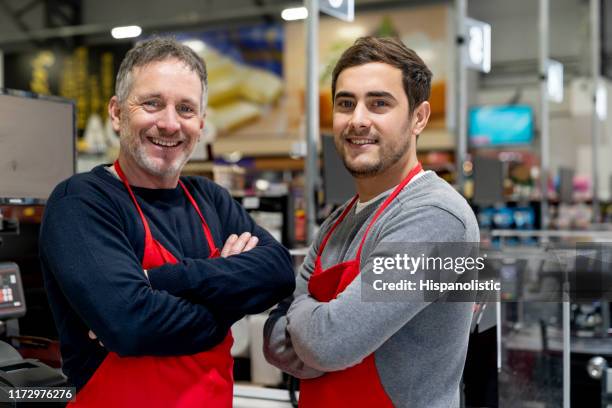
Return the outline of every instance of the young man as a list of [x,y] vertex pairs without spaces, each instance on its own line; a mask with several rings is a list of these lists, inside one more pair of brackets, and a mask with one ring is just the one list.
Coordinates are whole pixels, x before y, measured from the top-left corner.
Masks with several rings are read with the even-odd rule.
[[416,148],[417,138],[426,126],[430,113],[428,100],[432,74],[420,58],[398,40],[367,37],[358,40],[344,52],[333,71],[332,94],[334,99],[333,130],[337,150],[354,179],[358,195],[325,220],[300,270],[293,302],[287,301],[272,313],[264,329],[264,352],[269,362],[300,379],[300,407],[410,407],[445,408],[459,406],[459,384],[464,364],[473,303],[425,302],[422,297],[400,302],[362,302],[362,274],[372,270],[374,258],[395,256],[392,243],[479,242],[479,232],[474,215],[465,200],[450,186],[431,171],[423,171],[417,159]]
[[178,177],[191,154],[203,128],[207,88],[206,68],[200,57],[187,47],[171,39],[158,38],[137,44],[125,57],[117,76],[116,92],[109,104],[109,114],[121,140],[119,159],[112,165],[101,165],[87,173],[74,176],[58,185],[49,199],[42,224],[40,253],[47,292],[60,338],[64,372],[77,389],[75,406],[98,407],[231,407],[233,391],[230,326],[246,314],[262,312],[290,294],[294,287],[294,273],[288,252],[265,231],[257,225],[226,191],[209,180],[198,177]]

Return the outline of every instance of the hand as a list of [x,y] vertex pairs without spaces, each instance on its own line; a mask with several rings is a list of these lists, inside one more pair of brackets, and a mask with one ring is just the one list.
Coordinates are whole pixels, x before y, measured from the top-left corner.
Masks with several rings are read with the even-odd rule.
[[227,257],[249,251],[255,247],[258,242],[258,238],[252,235],[248,232],[243,232],[239,237],[235,234],[230,235],[224,245],[221,251],[221,257]]
[[[88,333],[89,338],[96,341],[97,337],[94,332],[90,330]],[[97,342],[101,345],[100,346],[104,347],[103,343],[100,341]]]

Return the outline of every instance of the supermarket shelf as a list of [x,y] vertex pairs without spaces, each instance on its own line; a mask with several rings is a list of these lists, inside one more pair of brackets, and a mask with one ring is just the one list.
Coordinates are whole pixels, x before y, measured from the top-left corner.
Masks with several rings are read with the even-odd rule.
[[279,157],[273,158],[267,157],[255,158],[255,169],[263,171],[269,170],[274,171],[282,171],[286,170],[291,171],[302,171],[304,168],[304,162],[305,162],[303,158]]
[[[304,158],[293,158],[285,156],[280,156],[278,157],[256,157],[253,162],[253,165],[248,167],[249,170],[268,171],[302,171],[304,168]],[[203,174],[212,173],[214,164],[209,161],[203,162],[193,161],[186,164],[183,171],[183,174]]]
[[[239,151],[243,157],[274,156],[291,156],[305,151],[305,141],[297,137],[275,136],[254,135],[250,136],[226,136],[218,138],[213,144],[213,151],[216,156],[220,156],[232,154]],[[434,129],[424,130],[419,139],[417,146],[418,151],[439,150],[451,150],[455,148],[454,135],[445,129]]]
[[183,168],[182,175],[193,175],[208,174],[213,172],[213,163],[208,161],[204,162],[199,162],[195,161],[186,163],[185,167]]
[[213,151],[216,156],[230,155],[238,152],[244,157],[273,156],[290,156],[298,154],[305,151],[305,144],[304,140],[296,137],[290,137],[286,135],[254,135],[236,135],[220,137],[213,142]]

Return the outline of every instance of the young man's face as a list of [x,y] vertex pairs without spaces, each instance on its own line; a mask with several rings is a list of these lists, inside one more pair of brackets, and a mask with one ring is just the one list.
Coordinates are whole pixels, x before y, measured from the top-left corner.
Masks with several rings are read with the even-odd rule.
[[163,177],[171,177],[179,174],[192,153],[204,124],[201,103],[202,89],[199,76],[182,62],[173,58],[155,62],[132,70],[132,85],[127,99],[120,107],[117,101],[115,106],[121,111],[113,119],[113,127],[121,134],[121,152],[125,159],[151,175]]
[[402,73],[399,69],[384,63],[375,62],[348,68],[342,71],[337,78],[333,114],[333,130],[336,148],[349,172],[355,177],[361,178],[370,177],[381,174],[394,165],[408,162],[411,143],[412,130],[408,99],[403,87]]

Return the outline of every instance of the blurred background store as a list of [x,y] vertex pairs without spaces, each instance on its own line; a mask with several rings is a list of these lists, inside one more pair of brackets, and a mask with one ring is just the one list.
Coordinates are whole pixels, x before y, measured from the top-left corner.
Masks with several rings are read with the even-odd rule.
[[[124,54],[136,41],[158,34],[170,34],[189,45],[206,60],[209,77],[209,105],[204,136],[183,174],[207,176],[228,189],[274,237],[291,249],[297,267],[320,222],[354,193],[350,177],[335,154],[331,131],[331,71],[341,52],[362,35],[397,36],[424,59],[433,72],[431,123],[417,141],[420,161],[456,187],[471,204],[480,222],[483,250],[487,252],[491,269],[504,284],[500,299],[486,299],[478,304],[462,388],[464,406],[537,407],[605,407],[612,403],[612,310],[612,107],[612,18],[612,0],[356,0],[351,21],[352,0],[308,0],[304,3],[279,0],[176,0],[172,1],[0,0],[0,164],[0,312],[2,339],[27,359],[34,359],[56,370],[60,365],[56,332],[44,291],[38,257],[38,232],[46,198],[58,181],[115,159],[119,142],[108,121],[106,103],[113,94],[116,72]],[[263,360],[260,335],[265,316],[251,316],[235,325],[236,407],[291,407],[287,385],[293,382]],[[596,294],[565,293],[563,286],[573,278],[581,282],[584,276],[597,277]],[[5,361],[12,361],[0,348],[0,378],[17,381]],[[340,17],[322,13],[316,21],[311,18],[317,7],[339,10]],[[308,70],[314,70],[314,80],[308,81]]]

